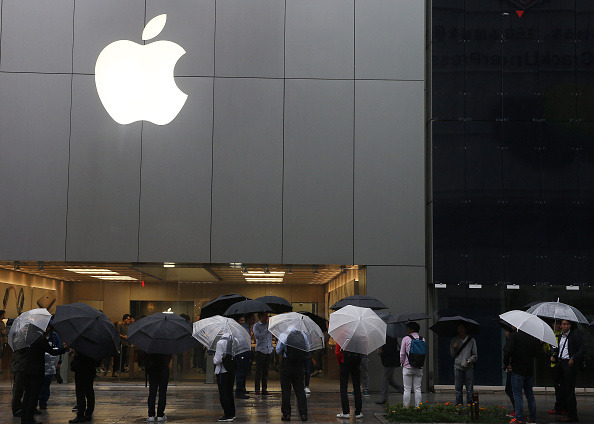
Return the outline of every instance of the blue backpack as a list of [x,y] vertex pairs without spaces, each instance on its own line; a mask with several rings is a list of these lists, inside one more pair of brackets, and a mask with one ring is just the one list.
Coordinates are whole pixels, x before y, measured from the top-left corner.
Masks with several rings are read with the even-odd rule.
[[419,339],[416,339],[410,335],[407,336],[411,338],[410,350],[407,356],[409,363],[413,368],[423,368],[427,352],[427,346],[426,342],[423,338],[419,336]]

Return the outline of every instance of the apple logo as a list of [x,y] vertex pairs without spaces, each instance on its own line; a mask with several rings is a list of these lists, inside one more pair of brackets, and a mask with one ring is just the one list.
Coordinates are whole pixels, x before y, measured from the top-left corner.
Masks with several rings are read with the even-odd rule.
[[[127,40],[118,40],[105,47],[97,58],[95,69],[95,81],[98,94],[103,105],[110,116],[118,123],[124,125],[143,120],[159,125],[165,125],[172,121],[184,106],[187,96],[177,86],[174,79],[174,70],[176,63],[186,52],[182,47],[172,41],[159,41],[144,45]],[[161,32],[166,22],[166,14],[162,14],[149,21],[142,34],[142,40],[150,40]]]

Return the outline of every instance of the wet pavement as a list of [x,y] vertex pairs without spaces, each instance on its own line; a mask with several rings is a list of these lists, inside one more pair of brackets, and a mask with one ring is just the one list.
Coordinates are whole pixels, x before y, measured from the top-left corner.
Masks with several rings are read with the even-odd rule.
[[[105,382],[97,382],[95,386],[97,403],[93,420],[95,424],[128,423],[146,423],[147,413],[146,401],[148,390],[142,383],[126,383],[112,384]],[[218,399],[216,386],[209,384],[191,384],[169,385],[166,412],[168,422],[183,423],[216,423],[222,412]],[[252,392],[249,399],[236,401],[237,414],[235,422],[262,423],[282,423],[280,409],[281,400],[278,382],[274,382],[269,389],[272,395],[255,397]],[[311,387],[312,395],[308,397],[309,423],[344,423],[349,421],[336,418],[336,414],[340,412],[340,398],[336,381],[321,380]],[[47,424],[59,423],[64,424],[76,415],[71,410],[75,403],[74,387],[72,383],[60,385],[53,383],[47,410],[36,416],[37,420]],[[0,387],[0,424],[19,424],[21,419],[12,417],[10,406],[11,394],[10,384],[4,382]],[[364,418],[350,421],[359,424],[371,423],[380,424],[375,414],[383,412],[383,407],[374,403],[379,399],[379,393],[371,393],[370,397],[364,398],[363,408]],[[577,397],[581,423],[594,424],[594,396],[590,394],[582,394]],[[554,423],[555,419],[546,412],[555,400],[550,394],[537,394],[538,423]],[[503,405],[509,409],[509,401],[503,392],[479,391],[481,406],[492,405]],[[452,401],[454,396],[451,392],[424,395],[424,400],[432,403]],[[293,395],[292,402],[292,422],[300,422],[297,416],[296,403]],[[401,395],[391,392],[390,401],[396,402],[401,400]],[[351,408],[354,403],[351,395]]]

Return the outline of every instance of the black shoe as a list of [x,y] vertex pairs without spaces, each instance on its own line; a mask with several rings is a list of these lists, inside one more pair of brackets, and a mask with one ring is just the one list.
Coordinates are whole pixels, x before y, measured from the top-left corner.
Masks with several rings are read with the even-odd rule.
[[237,399],[249,399],[250,397],[244,394],[239,394],[235,396]]
[[282,421],[290,421],[291,419],[289,415],[283,415],[281,418]]
[[93,418],[92,415],[85,415],[84,417],[83,415],[84,422],[88,422],[92,421]]
[[301,421],[306,421],[308,420],[308,416],[306,415],[301,415]]
[[29,424],[44,424],[40,421],[33,421]]
[[375,402],[375,403],[379,405],[383,405],[387,403],[387,400],[379,400]]
[[69,420],[69,423],[74,424],[87,422],[85,420],[85,417],[78,417],[78,416],[73,419]]

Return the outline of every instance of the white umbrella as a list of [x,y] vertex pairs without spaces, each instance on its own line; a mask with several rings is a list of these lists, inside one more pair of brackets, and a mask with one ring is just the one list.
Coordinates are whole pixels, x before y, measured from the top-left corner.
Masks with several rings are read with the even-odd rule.
[[251,338],[248,332],[239,324],[233,319],[217,315],[212,317],[206,318],[193,323],[193,331],[192,336],[209,350],[216,350],[216,343],[220,340],[222,335],[227,334],[231,334],[232,340],[231,354],[234,356],[250,350],[251,348]]
[[23,313],[16,318],[12,324],[8,336],[8,342],[11,348],[15,351],[31,345],[35,340],[43,335],[51,319],[51,314],[44,308],[36,308]]
[[347,305],[330,315],[329,326],[329,335],[340,345],[343,350],[363,354],[368,354],[382,346],[386,343],[386,333],[387,325],[374,311],[368,308]]
[[544,302],[536,304],[527,310],[528,313],[542,317],[551,318],[557,320],[567,320],[579,323],[588,324],[588,321],[584,315],[576,308],[570,305],[556,301],[558,302]]
[[[301,350],[310,351],[321,349],[324,347],[324,336],[319,326],[310,318],[305,315],[295,312],[289,312],[274,316],[269,319],[269,331],[281,342]],[[290,337],[287,343],[287,338],[290,333],[295,330],[302,333],[307,340],[307,344],[300,343],[297,345],[293,345]]]
[[534,337],[555,347],[558,347],[557,339],[553,331],[549,325],[537,316],[520,310],[514,310],[498,315],[502,320],[516,328]]

